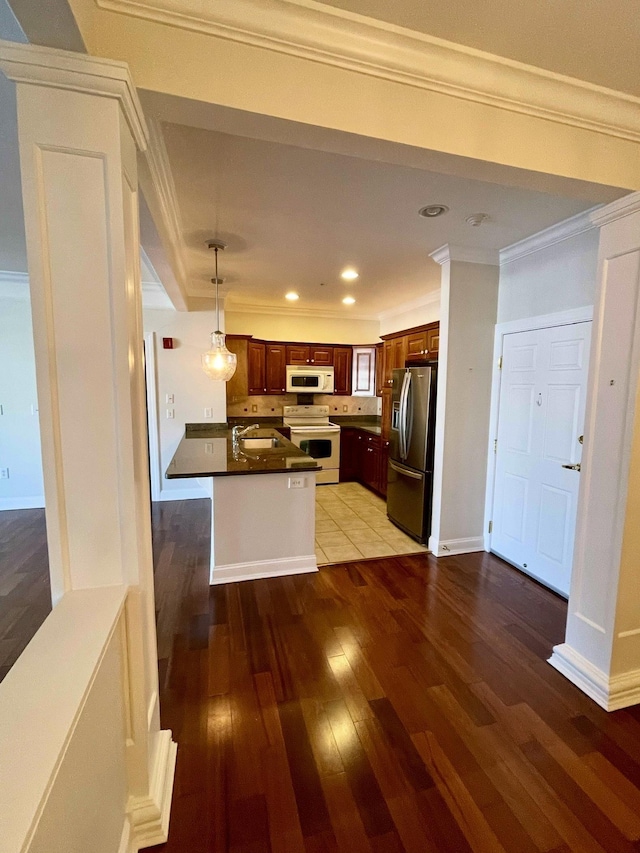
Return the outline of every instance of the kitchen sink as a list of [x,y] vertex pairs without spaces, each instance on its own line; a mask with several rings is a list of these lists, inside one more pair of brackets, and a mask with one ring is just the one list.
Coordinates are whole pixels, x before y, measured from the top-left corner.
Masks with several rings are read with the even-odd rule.
[[270,449],[283,446],[277,437],[246,437],[240,439],[240,443],[246,450],[257,449]]

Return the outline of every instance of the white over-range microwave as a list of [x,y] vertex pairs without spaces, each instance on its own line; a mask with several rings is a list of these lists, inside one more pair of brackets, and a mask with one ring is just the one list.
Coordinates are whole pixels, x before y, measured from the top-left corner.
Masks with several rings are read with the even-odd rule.
[[334,390],[334,368],[330,367],[322,368],[291,365],[286,365],[286,389],[288,393],[303,393],[332,394]]

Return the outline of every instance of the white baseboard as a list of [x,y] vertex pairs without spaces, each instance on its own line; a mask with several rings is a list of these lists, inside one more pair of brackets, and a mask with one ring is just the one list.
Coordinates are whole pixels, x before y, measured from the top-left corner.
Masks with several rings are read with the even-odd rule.
[[637,669],[620,675],[610,677],[565,643],[554,647],[549,663],[599,705],[609,712],[640,703],[640,670]]
[[130,802],[128,810],[131,828],[130,853],[137,853],[140,849],[164,843],[167,839],[177,751],[177,745],[171,740],[171,730],[162,730],[156,736],[154,756],[150,784],[150,791],[148,796],[136,798]]
[[318,571],[316,556],[312,554],[306,556],[223,565],[214,567],[211,571],[210,584],[214,585],[235,582],[314,572]]
[[0,498],[0,511],[40,508],[45,508],[45,499],[43,494],[38,496],[28,497]]
[[159,502],[183,500],[199,499],[211,497],[201,486],[196,486],[191,488],[171,489],[173,490],[163,489],[160,491]]
[[429,538],[428,546],[434,556],[439,557],[457,555],[476,552],[485,550],[484,536],[446,540],[438,540],[433,536]]

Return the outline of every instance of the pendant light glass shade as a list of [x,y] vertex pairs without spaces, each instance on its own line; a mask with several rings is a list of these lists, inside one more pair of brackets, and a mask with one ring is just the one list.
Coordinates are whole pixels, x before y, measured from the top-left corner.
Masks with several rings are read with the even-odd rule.
[[211,379],[216,380],[227,381],[234,375],[237,365],[237,356],[228,350],[225,344],[225,335],[220,331],[211,332],[211,349],[202,354],[202,366],[204,371]]
[[218,276],[218,251],[225,248],[226,244],[220,241],[212,241],[207,245],[215,250],[215,277],[214,281],[216,286],[216,322],[217,330],[211,333],[211,349],[201,355],[202,368],[210,379],[222,381],[228,381],[235,373],[237,365],[237,355],[228,350],[225,343],[225,335],[219,330],[219,303],[218,288],[220,280]]

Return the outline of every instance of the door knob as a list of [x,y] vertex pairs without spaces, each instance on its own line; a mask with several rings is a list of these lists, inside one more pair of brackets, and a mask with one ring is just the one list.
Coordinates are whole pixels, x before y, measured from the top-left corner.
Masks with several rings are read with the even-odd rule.
[[578,464],[563,464],[562,467],[566,469],[571,470],[580,471],[581,467],[580,463],[576,463]]

